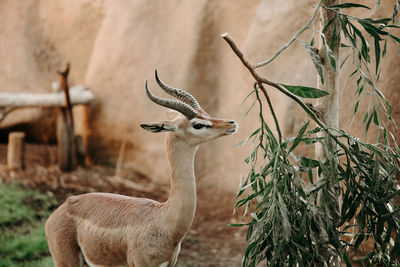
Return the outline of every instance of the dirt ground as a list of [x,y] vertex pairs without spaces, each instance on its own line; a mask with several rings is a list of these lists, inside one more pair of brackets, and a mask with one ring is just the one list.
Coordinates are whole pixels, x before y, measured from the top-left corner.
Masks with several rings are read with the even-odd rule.
[[[11,180],[17,180],[23,184],[31,186],[49,194],[54,194],[62,202],[68,196],[94,191],[118,193],[131,196],[152,198],[158,201],[167,200],[169,189],[168,185],[155,184],[145,175],[130,169],[122,169],[118,176],[115,176],[115,168],[111,166],[103,166],[95,165],[87,167],[79,167],[76,171],[65,173],[61,172],[56,164],[56,147],[48,145],[27,144],[25,148],[25,171],[17,173],[7,171],[5,166],[7,149],[5,144],[0,144],[0,172]],[[196,215],[192,227],[182,244],[182,248],[178,262],[178,266],[240,266],[245,245],[245,229],[231,228],[227,224],[240,222],[240,215],[233,215],[234,195],[217,193],[198,186],[198,198]]]

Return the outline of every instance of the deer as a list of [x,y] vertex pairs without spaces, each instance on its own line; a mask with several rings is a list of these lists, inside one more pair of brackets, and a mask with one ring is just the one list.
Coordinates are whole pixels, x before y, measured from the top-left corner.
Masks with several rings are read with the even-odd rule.
[[85,263],[91,267],[106,266],[150,267],[155,266],[175,266],[181,247],[181,243],[188,232],[195,217],[196,203],[196,183],[194,169],[194,159],[200,144],[235,133],[238,128],[238,124],[232,120],[214,118],[204,111],[194,97],[186,91],[172,87],[161,81],[156,70],[155,77],[158,84],[164,91],[176,99],[161,98],[155,95],[150,91],[147,79],[145,85],[146,94],[152,102],[172,110],[176,114],[171,120],[139,125],[144,129],[153,133],[166,132],[166,152],[168,160],[170,181],[170,192],[167,200],[161,203],[150,199],[127,196],[117,194],[94,192],[70,197],[51,214],[45,224],[46,237],[51,255],[56,267],[72,267],[81,266]]

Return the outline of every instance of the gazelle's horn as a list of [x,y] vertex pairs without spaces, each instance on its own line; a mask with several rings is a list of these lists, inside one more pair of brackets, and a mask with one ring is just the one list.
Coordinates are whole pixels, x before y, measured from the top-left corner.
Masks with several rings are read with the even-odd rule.
[[176,97],[179,100],[187,104],[193,108],[194,109],[198,109],[201,107],[200,106],[195,98],[189,93],[180,89],[174,88],[168,85],[161,81],[158,75],[157,70],[155,70],[155,76],[156,80],[159,85],[164,91],[172,96]]
[[145,85],[147,96],[155,103],[168,108],[173,109],[181,113],[185,116],[190,120],[194,118],[195,117],[197,113],[192,107],[185,103],[181,102],[177,100],[166,99],[158,97],[153,94],[148,87],[148,84],[147,79]]

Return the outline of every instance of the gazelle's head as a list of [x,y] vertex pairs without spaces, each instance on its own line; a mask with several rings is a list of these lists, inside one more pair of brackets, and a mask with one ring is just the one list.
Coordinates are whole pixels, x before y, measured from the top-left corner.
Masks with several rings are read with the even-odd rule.
[[176,98],[177,99],[166,99],[155,96],[148,88],[147,80],[145,85],[147,94],[150,99],[157,104],[174,110],[178,112],[176,116],[171,121],[164,121],[159,123],[143,124],[139,125],[143,128],[151,132],[162,132],[167,131],[174,134],[188,144],[195,146],[222,136],[233,134],[237,129],[238,125],[235,121],[213,118],[202,109],[195,98],[187,92],[167,85],[160,80],[156,70],[155,74],[156,80],[160,87],[167,93]]

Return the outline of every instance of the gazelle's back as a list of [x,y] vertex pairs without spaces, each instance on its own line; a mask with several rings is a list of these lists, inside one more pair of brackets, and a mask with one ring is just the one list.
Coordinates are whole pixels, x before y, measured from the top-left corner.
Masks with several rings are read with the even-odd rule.
[[[146,251],[150,257],[163,258],[168,254],[172,255],[175,248],[164,244],[170,241],[167,234],[159,223],[159,210],[163,208],[162,204],[152,200],[143,198],[135,198],[116,194],[102,193],[91,193],[82,195],[69,197],[49,218],[46,224],[46,235],[50,250],[54,258],[60,257],[59,262],[67,262],[60,258],[69,257],[70,262],[73,258],[76,267],[85,259],[88,264],[104,266],[125,266],[128,256],[136,253],[131,250]],[[59,250],[66,252],[61,255],[56,255]],[[55,259],[56,266],[64,266],[58,264]]]

